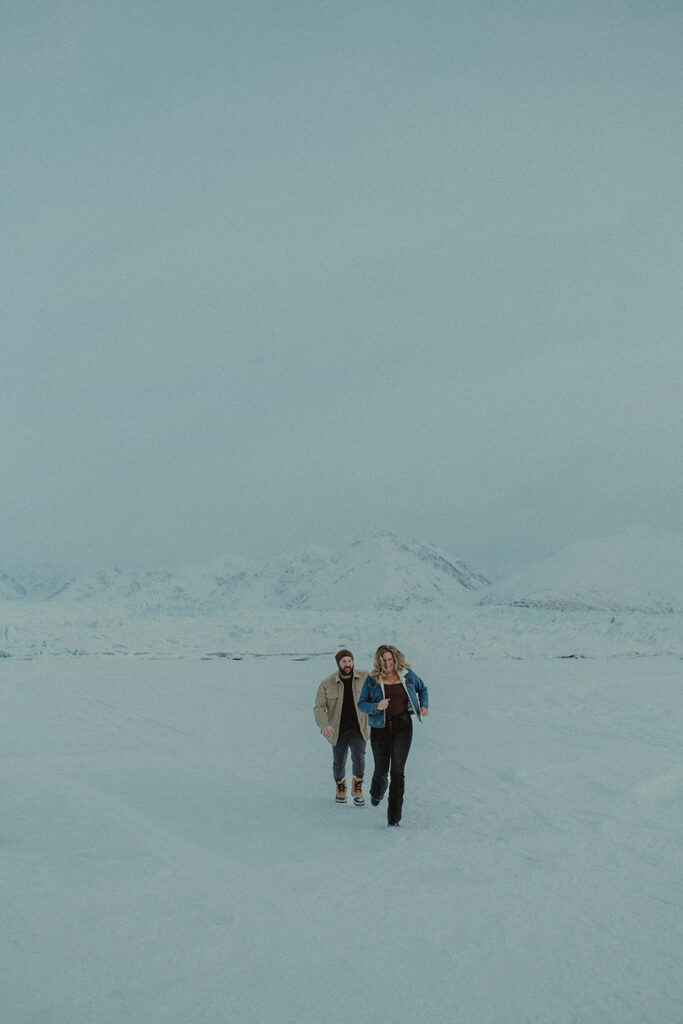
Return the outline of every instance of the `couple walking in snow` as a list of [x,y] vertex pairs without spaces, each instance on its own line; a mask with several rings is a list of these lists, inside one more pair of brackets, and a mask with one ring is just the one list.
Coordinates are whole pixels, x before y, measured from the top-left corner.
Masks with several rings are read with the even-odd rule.
[[336,802],[347,803],[346,762],[350,750],[353,772],[351,793],[355,806],[365,806],[362,786],[364,774],[366,741],[370,738],[375,767],[370,788],[371,804],[377,807],[389,787],[387,815],[388,826],[398,826],[401,819],[405,781],[405,766],[412,740],[412,717],[420,719],[428,714],[428,690],[420,677],[410,669],[402,652],[392,645],[382,644],[376,651],[370,674],[355,670],[352,651],[341,649],[336,656],[338,671],[321,682],[316,695],[314,715],[321,733],[333,746],[333,773],[336,785]]

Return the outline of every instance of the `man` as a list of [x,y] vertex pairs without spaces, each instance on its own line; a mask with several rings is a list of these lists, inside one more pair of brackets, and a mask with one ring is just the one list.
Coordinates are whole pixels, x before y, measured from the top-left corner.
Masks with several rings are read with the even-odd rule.
[[336,803],[347,803],[346,765],[349,749],[351,754],[353,776],[351,792],[355,806],[364,806],[365,801],[362,789],[365,761],[365,747],[370,734],[367,715],[357,710],[357,703],[366,673],[355,670],[352,652],[343,648],[335,656],[338,668],[336,673],[325,678],[318,687],[314,709],[315,720],[323,736],[333,745],[333,773],[336,785]]

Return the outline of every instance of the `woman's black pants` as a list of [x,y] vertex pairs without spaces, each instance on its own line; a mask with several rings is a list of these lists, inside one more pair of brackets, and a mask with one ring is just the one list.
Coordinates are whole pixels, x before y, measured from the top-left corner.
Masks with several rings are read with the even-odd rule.
[[388,805],[388,825],[397,825],[401,818],[405,783],[404,778],[404,770],[411,744],[413,727],[411,717],[407,712],[396,716],[386,715],[386,724],[384,728],[371,728],[371,744],[375,767],[370,789],[370,797],[378,801],[382,799],[390,779]]

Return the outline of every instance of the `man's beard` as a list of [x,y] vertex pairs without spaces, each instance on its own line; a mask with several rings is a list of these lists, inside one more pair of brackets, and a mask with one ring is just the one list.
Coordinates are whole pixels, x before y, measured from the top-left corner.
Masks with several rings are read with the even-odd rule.
[[353,673],[353,669],[351,668],[345,671],[340,670],[339,674],[341,679],[347,679],[351,677]]

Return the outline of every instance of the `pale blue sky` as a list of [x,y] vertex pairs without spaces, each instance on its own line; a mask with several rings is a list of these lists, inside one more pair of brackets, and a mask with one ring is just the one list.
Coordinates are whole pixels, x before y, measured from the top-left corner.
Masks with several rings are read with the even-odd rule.
[[313,544],[342,544],[370,525],[435,542],[483,573],[507,572],[580,538],[642,524],[682,531],[683,182],[683,6],[678,2],[377,2],[367,1],[24,2],[3,4],[0,38],[3,140],[0,568],[11,571],[48,562],[71,568],[171,565],[235,554],[262,556]]

